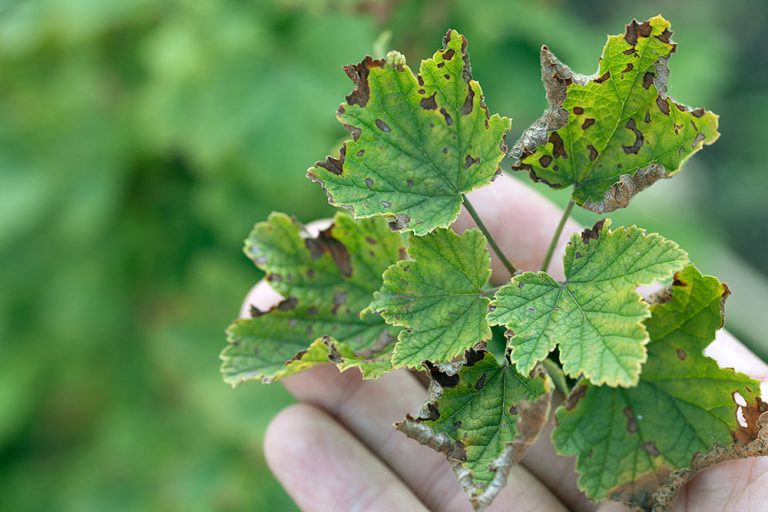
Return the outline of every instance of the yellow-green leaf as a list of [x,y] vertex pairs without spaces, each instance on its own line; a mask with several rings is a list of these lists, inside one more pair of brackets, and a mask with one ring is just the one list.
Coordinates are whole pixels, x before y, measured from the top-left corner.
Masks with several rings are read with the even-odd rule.
[[672,41],[669,22],[659,15],[643,23],[631,22],[623,35],[609,36],[600,61],[598,72],[592,76],[576,75],[546,48],[542,48],[542,74],[550,106],[543,116],[526,131],[511,152],[515,169],[528,171],[533,179],[557,188],[573,186],[573,198],[577,204],[598,213],[609,212],[627,205],[633,195],[662,178],[667,178],[677,173],[686,159],[719,137],[717,115],[700,108],[691,108],[678,103],[667,96],[668,60],[677,48]]
[[650,315],[649,307],[635,289],[639,286],[668,278],[687,263],[687,254],[674,243],[656,234],[649,234],[635,226],[610,230],[610,219],[596,223],[595,227],[574,235],[567,246],[564,261],[566,280],[560,283],[544,272],[525,272],[514,277],[511,283],[498,290],[488,318],[493,325],[504,325],[511,331],[508,343],[512,351],[511,358],[521,372],[528,372],[558,346],[564,371],[573,378],[583,375],[593,383],[629,387],[637,383],[642,363],[646,360],[647,331],[642,322]]

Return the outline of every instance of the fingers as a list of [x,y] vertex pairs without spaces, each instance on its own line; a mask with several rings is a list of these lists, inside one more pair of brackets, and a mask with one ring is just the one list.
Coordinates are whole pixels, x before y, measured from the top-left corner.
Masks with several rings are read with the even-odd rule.
[[269,466],[302,511],[324,512],[330,510],[387,512],[395,510],[423,511],[427,510],[404,484],[373,454],[330,416],[315,407],[301,404],[289,407],[277,415],[268,428],[265,439],[265,453]]
[[[506,175],[499,175],[493,184],[473,191],[468,196],[472,204],[504,253],[519,270],[538,270],[562,214],[561,209],[517,179]],[[551,260],[550,273],[557,278],[562,278],[562,249],[572,233],[580,230],[579,226],[574,220],[569,220],[560,238],[560,249]],[[500,284],[506,282],[510,276],[492,253],[492,261],[494,272],[494,281]],[[474,226],[474,222],[464,209],[455,225],[456,229],[460,231]]]

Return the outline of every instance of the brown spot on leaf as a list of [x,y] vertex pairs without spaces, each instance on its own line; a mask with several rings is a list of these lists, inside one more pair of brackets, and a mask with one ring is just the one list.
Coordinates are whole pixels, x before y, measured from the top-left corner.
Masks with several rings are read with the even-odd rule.
[[625,39],[629,45],[633,47],[637,44],[639,37],[649,37],[652,32],[652,27],[648,21],[638,24],[637,20],[633,20],[630,24],[626,25]]
[[687,355],[685,351],[683,349],[679,348],[676,351],[677,356],[679,359],[684,361],[686,359]]
[[627,73],[633,70],[634,67],[632,63],[628,63],[625,68],[625,69],[622,70],[622,73]]
[[539,158],[539,162],[541,166],[545,168],[549,166],[550,165],[552,161],[552,157],[549,155],[544,155]]
[[649,110],[645,115],[644,120],[645,123],[650,123],[651,119],[650,112]]
[[645,72],[642,85],[647,91],[653,83],[653,81],[655,76],[654,73],[650,72]]
[[588,128],[594,124],[595,123],[595,119],[593,118],[586,118],[583,123],[582,122],[581,128],[586,130]]
[[590,161],[595,161],[598,156],[598,152],[594,146],[595,145],[590,144],[586,147],[589,151],[589,157]]
[[443,76],[446,80],[450,80],[451,76],[448,74],[444,74]]
[[432,96],[426,97],[421,99],[420,104],[421,107],[427,110],[435,110],[437,107],[436,98],[436,92],[431,95]]
[[467,115],[471,113],[473,109],[474,103],[475,92],[470,83],[467,84],[468,91],[467,95],[459,113],[462,115]]
[[626,154],[637,154],[642,146],[644,142],[644,137],[641,131],[637,128],[636,123],[634,118],[630,118],[625,125],[627,129],[633,132],[636,138],[634,143],[630,146],[623,145],[622,148]]
[[519,414],[519,409],[517,406],[513,405],[509,407],[509,413],[514,416]]
[[444,117],[447,125],[452,125],[453,121],[453,120],[449,113],[448,113],[444,107],[440,108],[440,112]]
[[294,297],[289,297],[289,298],[282,300],[276,307],[277,310],[284,311],[289,311],[295,308],[298,303],[298,299]]
[[566,410],[570,410],[574,409],[580,400],[584,397],[586,393],[588,388],[586,384],[582,383],[575,387],[567,398],[565,402],[565,406]]
[[657,96],[656,101],[656,103],[659,109],[663,114],[668,115],[669,115],[670,111],[669,105],[667,99],[660,97],[662,96]]
[[672,32],[667,28],[666,27],[660,35],[654,36],[661,41],[666,43],[670,43]]
[[705,110],[702,108],[697,108],[693,110],[692,109],[691,113],[694,117],[699,118],[705,115]]
[[391,206],[391,202],[387,200],[383,200],[381,203],[383,208],[390,208]]
[[369,100],[370,94],[370,89],[368,79],[371,69],[383,67],[385,60],[375,60],[368,55],[361,63],[352,65],[345,66],[344,70],[353,82],[355,86],[351,94],[346,97],[346,100],[349,105],[358,105],[365,108]]
[[371,188],[373,184],[373,180],[370,178],[365,178],[365,183],[368,188]]
[[391,128],[382,120],[377,118],[375,121],[376,126],[382,131],[386,133],[390,132]]
[[414,181],[412,179],[408,179],[406,180],[406,184],[408,187],[412,187],[414,185]]
[[440,413],[437,407],[434,403],[431,403],[427,404],[428,415],[427,419],[430,421],[435,421],[440,417]]
[[319,312],[318,308],[313,306],[307,309],[307,314],[310,315],[317,315]]
[[642,449],[652,457],[657,457],[661,454],[660,453],[654,441],[650,441],[642,444]]
[[396,214],[394,219],[388,223],[388,225],[392,231],[399,231],[407,228],[410,222],[410,216],[406,214]]
[[465,353],[465,366],[470,367],[483,359],[485,355],[485,352],[481,350],[468,349]]
[[556,132],[552,132],[549,137],[548,141],[553,144],[553,155],[557,158],[561,157],[563,158],[567,158],[567,153],[565,149],[564,142],[561,136]]
[[343,165],[345,161],[346,146],[341,146],[338,157],[328,156],[325,161],[320,161],[316,162],[316,167],[321,167],[336,175],[341,175],[343,171]]
[[364,155],[365,154],[365,150],[363,148],[356,153],[356,155],[358,158],[362,158]]
[[581,234],[581,238],[584,244],[588,244],[590,240],[598,240],[599,236],[605,222],[605,219],[601,219],[595,223],[593,227],[583,230]]
[[475,385],[475,390],[480,391],[485,385],[487,377],[487,373],[482,373],[482,374],[478,380]]
[[366,239],[365,239],[368,244],[373,245],[377,245],[378,241],[370,236],[367,236]]
[[573,109],[573,113],[577,115],[580,115],[584,113],[584,109],[583,108],[579,106],[575,106]]
[[638,429],[637,430],[637,425],[634,414],[630,408],[626,407],[623,411],[624,416],[626,417],[627,423],[627,431],[630,433],[636,433]]
[[606,71],[604,74],[594,80],[594,82],[599,84],[603,83],[608,80],[611,76],[610,71]]
[[324,254],[329,254],[342,274],[347,277],[351,276],[352,271],[349,252],[343,244],[334,238],[332,234],[333,226],[320,232],[316,238],[306,238],[305,243],[313,259],[317,259]]
[[469,169],[472,165],[476,164],[480,161],[479,158],[473,158],[470,154],[466,155],[464,169]]
[[[445,51],[444,51],[442,56],[445,61],[449,61],[453,58],[455,54],[455,50],[451,48]],[[450,40],[450,39],[445,43],[447,44]]]

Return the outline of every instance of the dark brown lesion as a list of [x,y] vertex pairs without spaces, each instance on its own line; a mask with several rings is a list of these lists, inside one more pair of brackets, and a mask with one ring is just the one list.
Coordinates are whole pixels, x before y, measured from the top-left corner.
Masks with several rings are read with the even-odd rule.
[[644,143],[644,137],[641,131],[637,128],[635,118],[630,118],[625,125],[627,129],[633,132],[635,136],[635,142],[630,146],[623,145],[622,148],[626,154],[637,154]]
[[328,253],[343,276],[350,277],[352,273],[350,254],[346,246],[336,239],[333,235],[334,225],[325,230],[321,231],[316,238],[309,238],[305,239],[305,244],[313,259],[317,259],[323,255]]
[[656,103],[659,109],[663,114],[668,116],[670,113],[670,109],[669,104],[667,99],[662,97],[660,94],[656,99]]
[[348,105],[357,105],[361,107],[365,107],[369,101],[370,95],[370,87],[368,79],[370,74],[370,70],[374,68],[381,68],[385,65],[385,60],[377,60],[367,55],[364,60],[358,64],[346,65],[343,69],[353,82],[355,86],[352,92],[345,98]]
[[592,228],[588,228],[582,231],[580,235],[583,243],[588,244],[592,240],[597,240],[602,232],[603,227],[605,223],[605,219],[600,219],[602,220],[597,221]]
[[644,89],[649,89],[652,84],[655,77],[655,74],[651,72],[647,71],[644,75],[643,77],[643,81],[642,85]]
[[598,156],[598,152],[593,144],[588,144],[587,148],[589,152],[589,157],[590,161],[594,161],[596,160]]
[[652,32],[652,27],[649,21],[646,21],[642,23],[638,23],[636,19],[629,23],[626,27],[624,38],[630,46],[635,47],[637,44],[640,37],[648,38]]
[[479,157],[475,158],[468,154],[467,154],[465,159],[465,163],[464,168],[465,170],[470,168],[471,166],[476,164],[480,161]]
[[437,109],[436,92],[434,92],[431,96],[427,97],[421,99],[420,104],[421,107],[427,110],[433,110]]
[[630,407],[624,407],[623,413],[627,421],[627,430],[630,434],[635,433],[638,431],[636,420],[633,412]]
[[593,118],[586,118],[583,123],[582,122],[581,128],[585,130],[594,124],[595,124],[596,120]]
[[610,79],[611,75],[610,71],[606,71],[605,73],[597,78],[594,79],[594,82],[599,84],[603,83],[609,79]]
[[566,153],[564,142],[560,134],[555,131],[550,134],[548,141],[553,144],[553,149],[552,153],[555,158],[567,158],[567,151]]
[[335,175],[340,176],[343,172],[343,167],[345,160],[346,148],[346,144],[340,148],[338,157],[329,156],[323,161],[318,161],[315,165],[323,168]]

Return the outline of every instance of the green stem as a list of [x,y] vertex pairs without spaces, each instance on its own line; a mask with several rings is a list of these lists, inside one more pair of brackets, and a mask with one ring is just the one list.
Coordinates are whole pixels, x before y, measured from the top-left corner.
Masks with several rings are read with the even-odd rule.
[[516,274],[516,269],[506,257],[481,219],[479,215],[470,202],[467,196],[462,195],[465,208],[473,219],[478,228],[482,231],[492,249],[507,270],[512,275]]
[[571,214],[575,203],[571,199],[565,209],[554,234],[548,248],[543,262],[541,267],[541,271],[546,272],[548,269],[553,255],[565,225]]
[[564,373],[558,364],[549,358],[545,358],[542,362],[543,365],[557,389],[561,391],[565,397],[569,396],[571,391],[569,387]]

